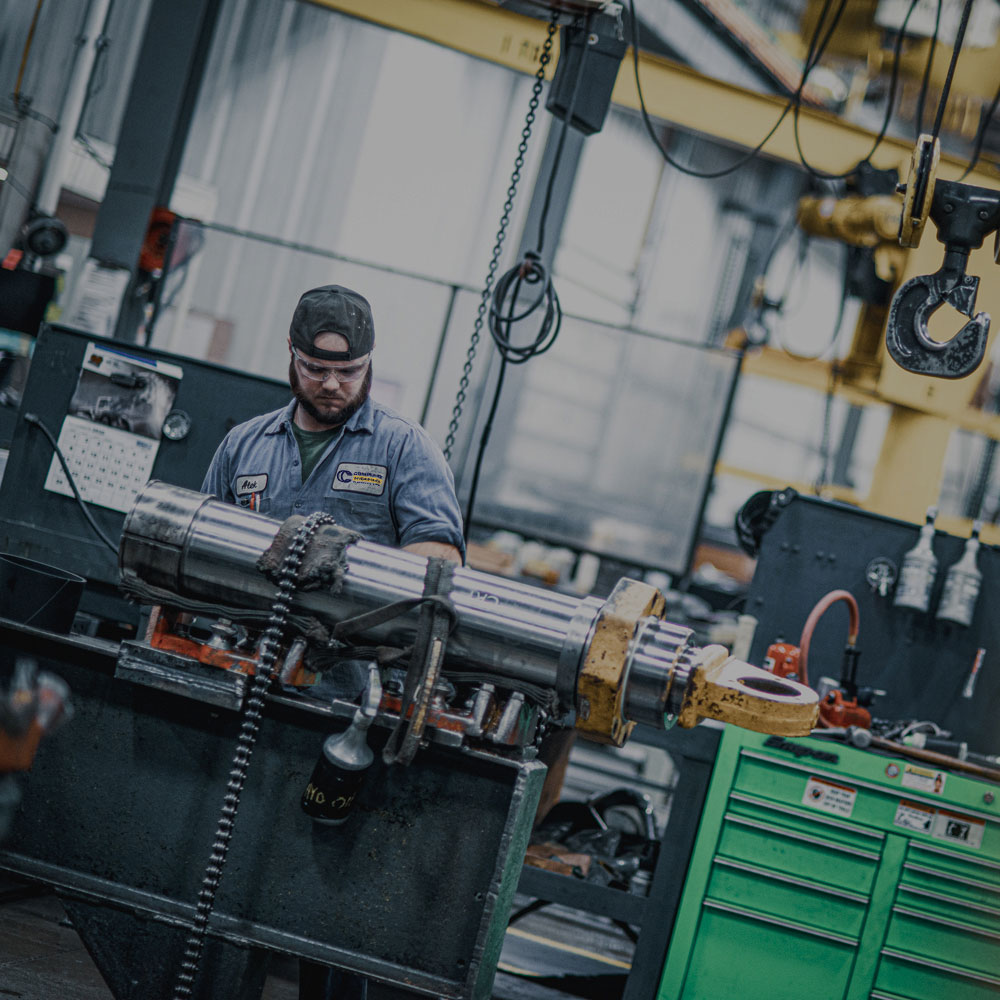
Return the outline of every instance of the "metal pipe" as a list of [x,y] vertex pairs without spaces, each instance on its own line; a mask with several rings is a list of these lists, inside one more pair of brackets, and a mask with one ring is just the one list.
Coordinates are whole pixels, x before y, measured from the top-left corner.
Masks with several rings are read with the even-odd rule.
[[98,54],[101,37],[112,0],[92,0],[79,40],[79,45],[59,120],[59,124],[35,201],[35,208],[39,213],[50,216],[55,214],[71,147],[77,133],[86,98],[91,74]]

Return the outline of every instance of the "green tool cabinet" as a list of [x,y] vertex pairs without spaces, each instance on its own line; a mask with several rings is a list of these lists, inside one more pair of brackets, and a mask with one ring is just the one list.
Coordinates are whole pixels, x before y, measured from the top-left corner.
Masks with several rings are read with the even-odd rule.
[[921,764],[816,738],[784,739],[728,728],[720,746],[661,981],[657,1000],[987,1000],[1000,994],[1000,786]]

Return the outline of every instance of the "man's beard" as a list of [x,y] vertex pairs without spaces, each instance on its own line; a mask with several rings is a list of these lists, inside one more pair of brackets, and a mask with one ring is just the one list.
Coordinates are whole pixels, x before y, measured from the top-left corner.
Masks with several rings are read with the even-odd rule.
[[302,389],[300,380],[296,370],[294,360],[289,363],[289,381],[292,392],[298,403],[313,419],[332,428],[343,425],[357,412],[368,398],[372,380],[372,365],[370,361],[359,392],[334,415],[317,407],[315,403],[308,398]]

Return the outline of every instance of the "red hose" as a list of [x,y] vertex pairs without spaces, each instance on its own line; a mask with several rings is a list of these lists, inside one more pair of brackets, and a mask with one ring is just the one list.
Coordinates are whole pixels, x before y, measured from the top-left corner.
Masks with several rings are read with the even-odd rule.
[[856,645],[859,629],[859,612],[857,603],[853,595],[846,590],[838,589],[828,593],[821,598],[810,612],[804,625],[799,644],[800,651],[799,664],[800,683],[808,685],[808,672],[807,668],[808,652],[813,632],[819,620],[827,609],[837,601],[842,600],[848,604],[849,618],[848,645]]

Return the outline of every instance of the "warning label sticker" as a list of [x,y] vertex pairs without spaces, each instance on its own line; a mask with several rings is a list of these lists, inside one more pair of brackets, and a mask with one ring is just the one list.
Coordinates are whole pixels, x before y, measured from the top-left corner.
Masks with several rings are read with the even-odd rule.
[[813,777],[809,777],[801,803],[844,817],[850,817],[852,813],[857,794],[855,789]]
[[986,822],[971,817],[943,810],[937,810],[931,830],[931,835],[937,838],[959,843],[977,849],[981,847]]
[[943,794],[947,775],[942,771],[906,764],[901,779],[902,786],[926,793]]
[[930,834],[934,822],[935,812],[934,808],[902,800],[898,804],[893,824],[908,830]]

